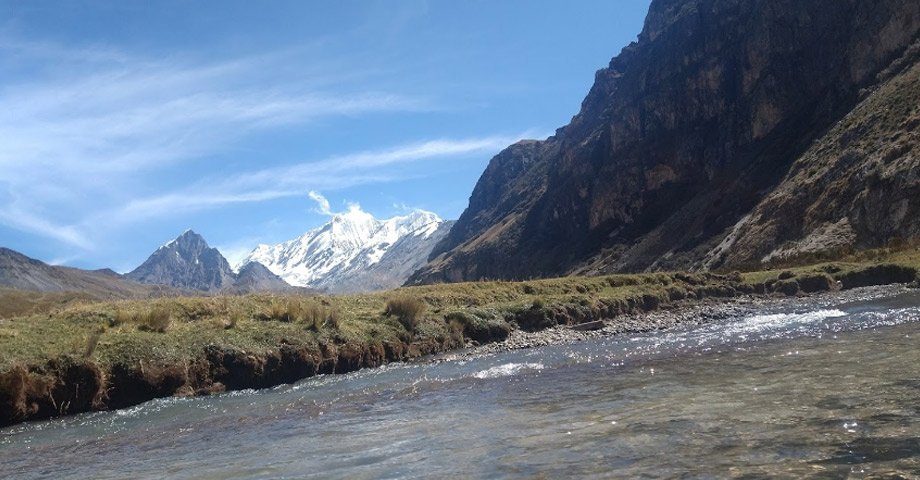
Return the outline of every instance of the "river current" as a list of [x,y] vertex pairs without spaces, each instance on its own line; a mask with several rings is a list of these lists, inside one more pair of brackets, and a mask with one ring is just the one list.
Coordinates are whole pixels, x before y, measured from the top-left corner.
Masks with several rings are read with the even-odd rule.
[[812,298],[772,304],[750,314],[693,327],[440,361],[395,365],[338,376],[323,376],[268,390],[235,392],[211,397],[160,399],[128,409],[25,424],[0,430],[0,478],[560,478],[758,478],[762,477],[861,478],[920,474],[920,292],[886,291]]

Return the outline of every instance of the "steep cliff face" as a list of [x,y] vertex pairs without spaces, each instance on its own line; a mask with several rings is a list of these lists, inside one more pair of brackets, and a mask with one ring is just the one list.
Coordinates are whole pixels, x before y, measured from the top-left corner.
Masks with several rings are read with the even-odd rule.
[[726,265],[755,265],[764,262],[831,253],[842,250],[873,248],[895,240],[916,239],[920,234],[920,61],[920,41],[911,47],[903,59],[881,75],[882,83],[796,161],[783,181],[750,214],[740,221],[706,259],[703,266],[710,268]]
[[[468,207],[444,239],[433,250],[430,258],[437,259],[408,279],[410,283],[418,283],[420,276],[427,281],[461,281],[469,279],[494,278],[503,278],[502,272],[513,272],[518,270],[521,257],[515,250],[521,244],[520,231],[526,215],[545,192],[547,184],[547,148],[553,148],[548,142],[522,141],[509,147],[493,158],[475,187]],[[448,261],[452,266],[443,270],[431,270]],[[530,261],[541,261],[539,257]]]
[[743,255],[712,254],[723,241],[784,180],[794,162],[861,101],[866,90],[879,85],[878,75],[904,54],[920,32],[920,3],[911,0],[655,0],[639,38],[597,73],[595,83],[572,122],[545,141],[517,144],[495,157],[474,190],[469,206],[426,267],[411,278],[410,283],[541,276],[693,267],[742,261]]

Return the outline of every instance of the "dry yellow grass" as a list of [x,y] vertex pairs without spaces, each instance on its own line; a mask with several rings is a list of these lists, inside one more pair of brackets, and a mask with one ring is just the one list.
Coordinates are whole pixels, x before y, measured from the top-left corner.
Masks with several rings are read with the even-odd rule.
[[[403,341],[409,338],[447,338],[461,330],[479,332],[505,328],[519,322],[557,322],[561,314],[587,317],[609,315],[628,307],[654,308],[664,303],[702,296],[724,296],[780,288],[779,282],[829,279],[866,282],[865,272],[879,264],[901,265],[908,276],[920,266],[920,250],[868,251],[841,261],[791,268],[717,276],[698,274],[664,273],[594,277],[576,277],[518,282],[483,282],[413,287],[372,294],[292,296],[258,294],[224,297],[186,297],[100,302],[51,302],[37,312],[0,320],[0,370],[16,364],[36,365],[53,358],[86,356],[103,366],[137,361],[180,362],[199,355],[207,345],[219,345],[253,352],[269,351],[283,344],[313,346],[323,343],[357,343]],[[780,281],[779,276],[787,270],[793,278]],[[87,348],[89,338],[94,344],[92,349]],[[28,293],[16,292],[27,299]]]

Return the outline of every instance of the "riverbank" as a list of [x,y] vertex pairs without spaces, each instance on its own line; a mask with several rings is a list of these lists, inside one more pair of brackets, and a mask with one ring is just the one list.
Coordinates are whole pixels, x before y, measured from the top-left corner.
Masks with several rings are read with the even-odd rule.
[[[489,282],[416,287],[366,295],[201,297],[91,303],[0,321],[0,425],[91,411],[123,408],[159,397],[203,395],[232,390],[272,387],[320,374],[343,373],[475,346],[487,352],[489,348],[524,348],[545,342],[566,341],[565,336],[611,335],[662,329],[690,321],[706,321],[706,316],[764,298],[789,297],[867,286],[917,282],[919,259],[916,252],[886,259],[829,263],[787,270],[726,274],[666,273],[512,282]],[[604,322],[598,331],[577,332],[553,327],[587,323]]]
[[675,305],[661,310],[625,315],[621,318],[603,320],[589,330],[579,329],[580,325],[558,325],[545,330],[530,332],[516,329],[504,340],[446,353],[436,357],[435,361],[452,361],[473,357],[553,345],[569,344],[614,336],[647,333],[658,330],[668,330],[679,326],[690,327],[760,314],[766,309],[793,309],[805,298],[821,304],[836,305],[892,297],[912,291],[916,288],[901,284],[893,284],[838,291],[820,292],[808,297],[776,297],[757,295],[746,295],[729,299],[709,299],[691,304]]

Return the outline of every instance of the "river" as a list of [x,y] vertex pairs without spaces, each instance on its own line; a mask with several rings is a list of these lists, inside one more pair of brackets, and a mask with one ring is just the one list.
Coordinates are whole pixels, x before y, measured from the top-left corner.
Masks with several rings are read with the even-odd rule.
[[338,376],[324,376],[269,390],[236,392],[212,397],[159,399],[128,409],[25,424],[0,430],[0,476],[7,478],[561,478],[759,477],[860,478],[898,474],[909,478],[920,473],[920,293],[898,290],[896,294],[833,295],[767,305],[749,314],[712,323],[635,336],[610,337],[571,344],[413,364],[400,364]]

